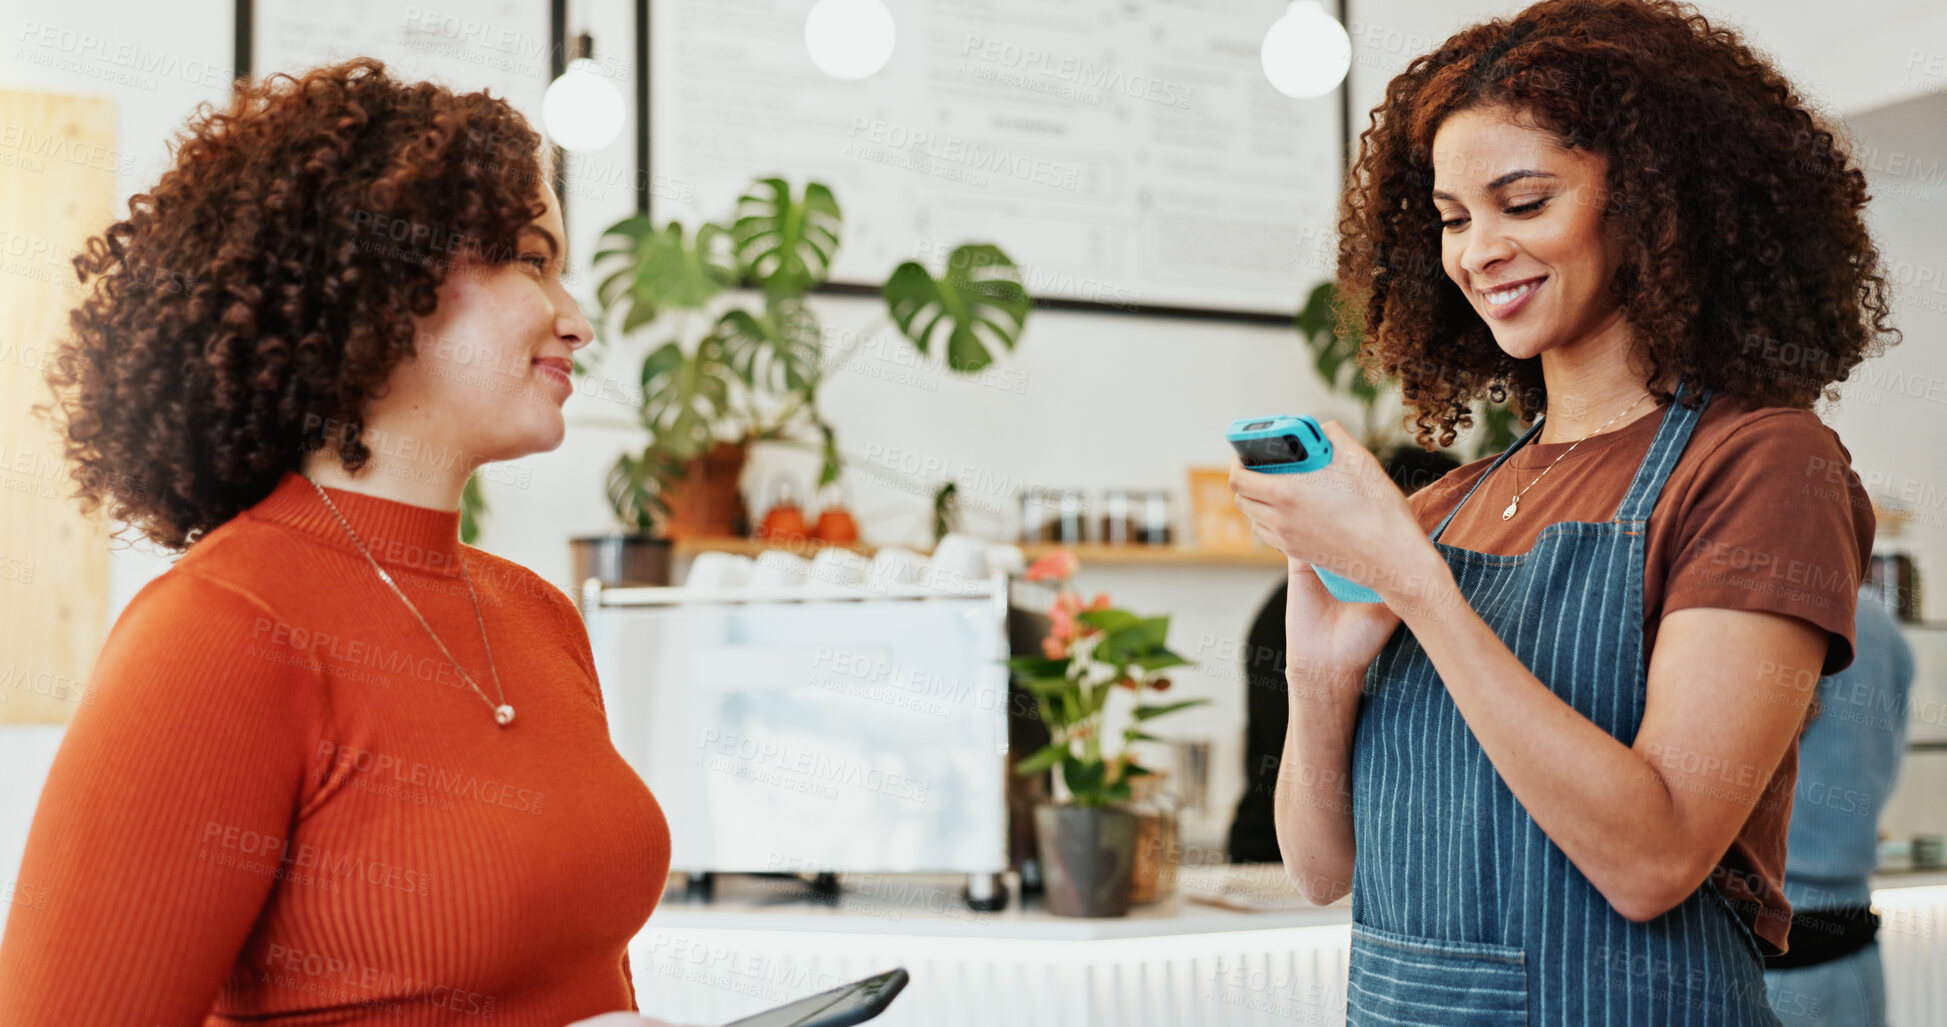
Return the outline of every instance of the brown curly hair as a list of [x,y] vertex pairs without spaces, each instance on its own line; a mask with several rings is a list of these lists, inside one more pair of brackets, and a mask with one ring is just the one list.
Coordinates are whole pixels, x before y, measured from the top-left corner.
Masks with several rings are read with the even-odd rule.
[[1889,287],[1860,213],[1868,200],[1866,180],[1832,127],[1738,34],[1671,0],[1543,0],[1514,15],[1463,29],[1391,80],[1360,139],[1359,153],[1339,205],[1339,331],[1365,334],[1359,361],[1369,377],[1398,377],[1419,444],[1449,446],[1472,422],[1470,402],[1484,397],[1529,422],[1547,408],[1540,359],[1511,359],[1441,265],[1441,220],[1433,202],[1432,142],[1443,121],[1464,109],[1507,106],[1556,136],[1562,144],[1607,157],[1605,228],[1617,234],[1623,254],[1609,289],[1642,347],[1652,393],[1664,401],[1683,377],[1758,405],[1808,408],[1862,360],[1885,349]]
[[130,197],[129,215],[89,240],[73,262],[86,292],[45,376],[56,398],[38,408],[57,427],[84,512],[102,508],[160,546],[179,550],[260,500],[310,451],[328,447],[354,472],[369,459],[360,415],[397,364],[414,352],[414,318],[431,314],[447,274],[513,259],[518,232],[545,212],[537,190],[552,165],[538,134],[504,99],[391,78],[380,61],[364,58],[253,83],[240,81],[228,111],[200,104],[177,143],[174,164],[151,191]]

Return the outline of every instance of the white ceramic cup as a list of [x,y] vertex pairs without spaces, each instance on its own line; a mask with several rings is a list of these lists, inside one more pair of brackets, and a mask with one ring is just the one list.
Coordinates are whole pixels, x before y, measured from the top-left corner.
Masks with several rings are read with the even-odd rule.
[[989,575],[1002,574],[1017,576],[1025,572],[1027,564],[1024,552],[1020,546],[1007,543],[993,543],[988,546],[985,553],[986,570]]
[[868,567],[868,561],[862,554],[842,547],[827,547],[818,551],[811,560],[807,574],[809,584],[843,587],[856,587],[863,583]]
[[810,560],[784,550],[766,549],[757,556],[746,583],[754,588],[797,586],[803,584],[811,566]]
[[919,573],[926,560],[923,554],[901,546],[887,546],[879,549],[871,561],[867,574],[868,582],[877,585],[891,586],[912,584],[919,580]]
[[930,558],[936,573],[947,572],[969,577],[978,577],[985,574],[988,541],[966,533],[951,532],[940,538]]
[[747,555],[725,552],[707,551],[698,554],[693,558],[685,575],[684,587],[711,588],[736,587],[744,585],[748,580],[753,568],[753,560]]
[[951,532],[941,538],[935,547],[930,560],[930,572],[925,579],[935,589],[954,592],[968,592],[978,587],[987,574],[987,541],[965,533]]

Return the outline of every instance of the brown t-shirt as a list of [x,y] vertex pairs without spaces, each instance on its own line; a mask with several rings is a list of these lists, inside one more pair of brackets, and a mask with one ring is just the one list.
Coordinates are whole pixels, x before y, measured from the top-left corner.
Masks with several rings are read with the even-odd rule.
[[[1752,406],[1722,395],[1705,407],[1649,516],[1643,577],[1644,663],[1647,667],[1663,614],[1692,607],[1776,612],[1800,618],[1824,630],[1829,638],[1822,674],[1839,671],[1852,663],[1857,590],[1870,558],[1875,522],[1870,501],[1838,436],[1807,409]],[[1561,521],[1601,522],[1612,519],[1663,418],[1667,406],[1585,440],[1522,497],[1515,518],[1500,518],[1509,500],[1575,443],[1529,441],[1460,507],[1439,542],[1478,552],[1509,555],[1528,551],[1542,528]],[[1783,950],[1791,910],[1780,891],[1797,755],[1795,742],[1774,773],[1753,813],[1721,860],[1712,878],[1760,937]],[[1491,457],[1455,469],[1407,499],[1428,535],[1488,469]]]

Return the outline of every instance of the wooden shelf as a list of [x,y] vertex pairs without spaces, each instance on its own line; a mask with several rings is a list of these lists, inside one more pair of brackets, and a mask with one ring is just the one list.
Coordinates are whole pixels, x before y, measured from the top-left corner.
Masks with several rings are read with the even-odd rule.
[[[764,540],[733,537],[693,537],[676,539],[673,548],[675,557],[684,558],[703,552],[726,552],[754,557],[767,549],[779,549],[809,558],[821,549],[832,548],[832,544],[809,539],[795,542],[773,542]],[[876,552],[876,547],[859,544],[849,544],[841,547],[869,556]]]
[[[1174,545],[1128,545],[1031,543],[1020,546],[1030,562],[1050,553],[1064,548],[1073,552],[1084,566],[1285,567],[1286,561],[1282,554],[1265,546],[1250,550],[1220,550]],[[809,557],[829,545],[812,540],[788,543],[775,543],[752,539],[725,537],[678,539],[673,552],[678,559],[688,558],[702,552],[727,552],[753,556],[767,549],[776,548]],[[878,547],[852,543],[843,547],[870,557]]]

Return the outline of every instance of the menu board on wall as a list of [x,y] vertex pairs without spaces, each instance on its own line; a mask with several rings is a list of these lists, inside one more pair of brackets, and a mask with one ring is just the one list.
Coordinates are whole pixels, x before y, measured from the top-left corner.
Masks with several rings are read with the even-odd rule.
[[389,73],[401,78],[435,80],[463,92],[486,88],[507,101],[539,127],[542,97],[551,79],[551,38],[548,5],[540,0],[445,0],[427,7],[388,0],[253,0],[251,76],[260,79],[269,73],[291,73],[356,56],[371,56],[386,62]]
[[844,233],[832,280],[877,285],[901,262],[914,258],[937,269],[962,241],[995,242],[1018,263],[1031,294],[1122,307],[1172,307],[1289,315],[1331,268],[1342,150],[1337,96],[1295,101],[1272,90],[1259,65],[1260,41],[1284,4],[1207,0],[889,0],[899,39],[889,65],[865,81],[838,81],[816,70],[805,49],[803,26],[812,0],[651,0],[650,113],[651,212],[658,218],[723,218],[752,179],[771,176],[829,184],[844,211]]

